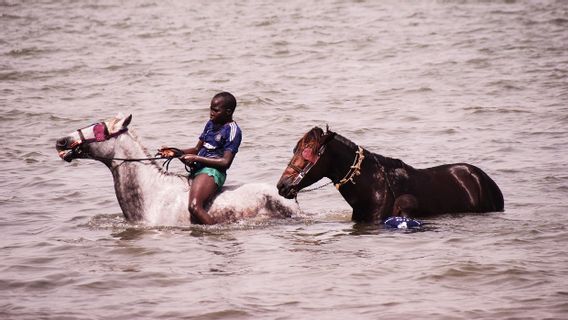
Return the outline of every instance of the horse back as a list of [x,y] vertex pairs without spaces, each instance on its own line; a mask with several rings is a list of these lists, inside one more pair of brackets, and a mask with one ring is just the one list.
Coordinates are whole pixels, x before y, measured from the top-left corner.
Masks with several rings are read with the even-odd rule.
[[444,165],[423,169],[414,169],[410,177],[408,189],[409,193],[414,194],[418,199],[420,209],[424,215],[446,213],[503,211],[504,207],[504,202],[502,193],[497,185],[484,171],[477,167],[466,163],[457,163]]

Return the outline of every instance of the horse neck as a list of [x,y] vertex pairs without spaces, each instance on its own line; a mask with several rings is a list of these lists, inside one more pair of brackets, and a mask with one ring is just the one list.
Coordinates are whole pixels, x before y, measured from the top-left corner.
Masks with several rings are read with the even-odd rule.
[[326,152],[331,159],[333,159],[332,164],[329,168],[326,177],[336,183],[343,179],[350,168],[352,166],[358,150],[358,146],[340,135],[336,134],[335,138],[327,143]]
[[[124,162],[120,160],[114,160],[107,165],[112,172],[116,194],[123,212],[128,220],[137,221],[148,217],[148,208],[154,207],[155,203],[162,201],[159,197],[160,194],[167,193],[176,201],[184,199],[183,189],[187,189],[187,180],[181,176],[165,172],[155,161],[146,162]],[[118,158],[131,159],[150,158],[151,156],[143,146],[138,142],[136,138],[129,133],[116,137],[113,157]]]
[[139,158],[150,158],[151,156],[148,152],[146,148],[140,143],[134,133],[130,129],[128,132],[117,137],[114,146],[114,153],[113,157],[118,158],[125,158],[130,159]]
[[[382,162],[378,160],[377,155],[366,150],[363,150],[364,159],[361,164],[361,168],[359,174],[353,177],[355,183],[347,182],[340,187],[339,191],[343,197],[353,209],[353,219],[358,221],[361,220],[368,220],[369,216],[376,220],[388,210],[388,204],[386,200],[388,187],[384,178],[385,174],[385,168]],[[328,178],[337,183],[347,175],[357,156],[359,146],[347,139],[338,135],[335,140],[329,142],[331,154],[330,155],[334,161],[334,165],[330,167]],[[368,212],[373,209],[377,212]]]

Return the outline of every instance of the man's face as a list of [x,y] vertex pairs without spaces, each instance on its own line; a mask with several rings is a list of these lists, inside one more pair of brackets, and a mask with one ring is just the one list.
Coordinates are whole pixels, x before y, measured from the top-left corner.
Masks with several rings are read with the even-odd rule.
[[223,124],[229,121],[231,118],[232,111],[231,110],[224,107],[224,102],[222,99],[216,98],[218,99],[214,99],[211,101],[210,112],[210,118],[214,123],[219,124]]

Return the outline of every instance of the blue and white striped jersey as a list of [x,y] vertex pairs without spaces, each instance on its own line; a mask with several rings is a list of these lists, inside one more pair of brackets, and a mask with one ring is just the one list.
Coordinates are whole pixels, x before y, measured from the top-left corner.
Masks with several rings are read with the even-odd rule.
[[201,156],[211,158],[222,158],[225,151],[230,151],[234,154],[237,154],[242,138],[242,133],[240,127],[234,121],[221,125],[216,125],[210,120],[209,120],[199,138],[203,143],[203,147],[198,151],[198,155]]

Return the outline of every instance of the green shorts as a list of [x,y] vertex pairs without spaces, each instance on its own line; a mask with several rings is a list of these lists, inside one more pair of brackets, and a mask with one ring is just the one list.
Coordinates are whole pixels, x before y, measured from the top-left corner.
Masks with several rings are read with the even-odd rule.
[[210,167],[205,167],[201,169],[200,169],[194,173],[193,174],[194,177],[201,174],[206,174],[214,178],[215,183],[218,187],[219,189],[224,185],[226,178],[226,173],[221,172],[217,169]]

